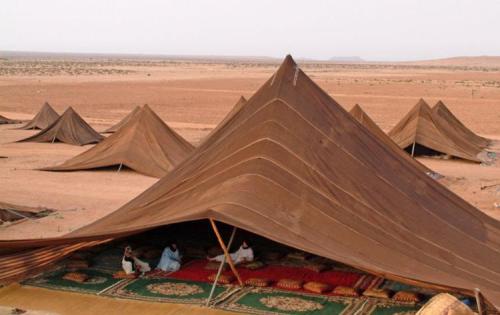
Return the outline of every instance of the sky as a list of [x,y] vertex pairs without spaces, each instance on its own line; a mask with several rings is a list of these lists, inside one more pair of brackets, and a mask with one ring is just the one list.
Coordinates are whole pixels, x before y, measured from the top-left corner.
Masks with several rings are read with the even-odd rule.
[[186,55],[259,56],[282,57],[289,53],[296,58],[326,59],[342,56],[359,56],[366,60],[396,61],[442,58],[455,56],[500,55],[500,0],[311,0],[296,1],[292,0],[179,0],[175,1],[165,0],[14,0],[2,2],[0,10],[0,50],[22,51]]

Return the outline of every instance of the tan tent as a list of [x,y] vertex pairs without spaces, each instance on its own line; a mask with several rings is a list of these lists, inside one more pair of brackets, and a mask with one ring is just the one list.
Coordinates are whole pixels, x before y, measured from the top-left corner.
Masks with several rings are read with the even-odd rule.
[[451,132],[456,133],[470,142],[481,148],[485,148],[488,147],[491,141],[476,134],[466,127],[446,106],[442,101],[438,101],[432,109],[433,114],[435,119],[443,126],[447,127]]
[[[112,238],[125,236],[173,223],[210,218],[244,229],[284,244],[395,280],[470,293],[477,287],[496,307],[500,306],[500,222],[481,212],[409,163],[358,123],[325,92],[297,67],[289,55],[276,73],[215,133],[205,141],[183,162],[150,188],[116,211],[97,221],[64,237],[41,240],[0,241],[0,246],[6,250],[19,250],[0,257],[0,279],[28,271],[33,267],[51,263],[75,249]],[[31,252],[21,250],[43,246]]]
[[104,138],[91,127],[74,111],[72,107],[69,107],[59,118],[46,128],[35,135],[19,141],[17,142],[51,142],[58,141],[75,145],[82,145],[99,142]]
[[3,124],[17,124],[22,122],[18,120],[16,120],[10,119],[2,115],[0,115],[0,125]]
[[102,133],[113,133],[117,131],[124,125],[134,117],[139,111],[141,107],[140,106],[136,106],[131,112],[124,117],[121,121],[107,129]]
[[52,108],[48,102],[45,102],[40,110],[35,116],[32,120],[25,125],[18,129],[23,129],[27,130],[32,129],[45,129],[60,117],[58,113]]
[[58,166],[46,168],[43,170],[62,171],[92,169],[118,165],[124,165],[140,173],[155,177],[162,177],[183,160],[193,151],[194,147],[168,126],[146,105],[124,125],[116,132],[95,146]]
[[453,133],[434,118],[432,111],[428,104],[422,98],[419,101],[388,134],[394,142],[404,149],[412,151],[417,151],[422,150],[443,153],[452,156],[476,162],[481,162],[477,155],[483,150],[458,133]]
[[349,112],[354,118],[371,132],[383,142],[387,145],[387,147],[393,150],[398,154],[399,154],[410,163],[414,164],[424,172],[428,174],[437,174],[419,162],[412,158],[393,141],[391,139],[368,115],[361,107],[360,105],[356,104]]

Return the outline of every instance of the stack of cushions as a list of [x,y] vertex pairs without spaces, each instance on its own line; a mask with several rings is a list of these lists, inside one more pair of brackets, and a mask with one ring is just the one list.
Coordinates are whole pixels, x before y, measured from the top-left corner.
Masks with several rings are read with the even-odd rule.
[[309,263],[305,265],[304,268],[311,270],[318,273],[325,271],[329,269],[329,266],[324,264],[316,263]]
[[310,255],[304,252],[292,252],[288,254],[287,255],[287,259],[295,260],[304,261],[308,259]]
[[[205,265],[204,269],[209,270],[218,270],[221,264],[222,263],[218,262],[214,261],[215,262],[209,262]],[[228,268],[228,264],[226,263],[224,263],[222,270],[222,271],[226,271]]]
[[368,289],[363,292],[363,296],[370,297],[386,299],[390,298],[391,293],[389,290],[383,289],[377,289],[371,288],[373,289]]
[[[235,278],[233,275],[228,275],[222,274],[219,276],[218,283],[221,284],[229,284],[233,282]],[[208,280],[212,282],[215,281],[217,274],[216,275],[215,273],[208,276]]]
[[69,269],[81,269],[88,268],[89,266],[89,264],[87,260],[81,259],[69,259],[65,264],[66,268]]
[[303,281],[299,280],[287,279],[281,279],[277,282],[276,286],[280,288],[287,289],[297,290],[302,288],[303,284]]
[[73,282],[84,283],[88,278],[88,276],[87,275],[83,273],[73,272],[68,272],[70,273],[66,273],[63,277],[64,280],[75,281]]
[[403,291],[398,291],[398,292],[394,294],[393,299],[397,301],[411,303],[418,303],[420,302],[420,298],[418,294],[413,292]]
[[354,297],[359,297],[359,292],[355,289],[351,287],[341,286],[337,286],[333,291],[334,294],[343,296]]
[[278,261],[283,255],[281,253],[277,252],[267,252],[263,254],[263,259],[266,261]]
[[308,291],[321,294],[327,292],[331,290],[331,286],[328,284],[312,281],[304,284],[303,288]]
[[266,266],[265,265],[263,262],[259,261],[251,261],[253,262],[249,262],[242,264],[242,268],[243,267],[250,270],[255,270],[260,269]]
[[245,281],[246,286],[247,285],[257,287],[267,287],[269,286],[271,282],[269,279],[259,278],[250,278]]
[[127,274],[123,271],[117,271],[117,272],[113,274],[113,278],[118,279],[132,279],[136,278],[137,275],[135,273]]

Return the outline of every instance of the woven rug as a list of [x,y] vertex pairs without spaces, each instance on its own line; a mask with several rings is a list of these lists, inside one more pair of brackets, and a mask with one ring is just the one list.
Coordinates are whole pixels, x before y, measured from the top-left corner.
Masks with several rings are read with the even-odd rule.
[[64,279],[63,276],[69,271],[62,269],[60,269],[49,273],[45,273],[33,278],[27,280],[22,283],[23,285],[27,285],[52,289],[85,293],[99,294],[103,292],[117,284],[122,280],[118,279],[112,278],[112,273],[105,271],[92,269],[78,270],[77,272],[84,273],[89,276],[89,279],[82,283]]
[[[204,304],[209,295],[211,289],[211,285],[207,283],[174,279],[160,279],[140,278],[123,282],[107,291],[103,294],[107,296],[139,300],[144,300],[158,302],[165,302],[187,304]],[[226,286],[216,286],[213,298],[216,301],[222,299],[233,291],[234,287]]]

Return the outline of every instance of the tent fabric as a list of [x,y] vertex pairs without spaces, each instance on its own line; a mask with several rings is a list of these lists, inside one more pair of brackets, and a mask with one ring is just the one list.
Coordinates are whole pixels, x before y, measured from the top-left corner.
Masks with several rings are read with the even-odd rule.
[[481,162],[478,156],[483,150],[461,135],[451,130],[446,126],[441,124],[441,120],[437,120],[434,116],[430,107],[422,98],[419,101],[388,134],[395,143],[404,149],[416,144],[421,145],[432,150],[474,162]]
[[104,138],[90,126],[76,113],[72,107],[69,107],[59,118],[46,128],[34,135],[25,139],[20,140],[17,142],[53,142],[56,140],[66,143],[76,145],[82,145],[100,142]]
[[102,133],[112,133],[116,132],[129,121],[139,112],[141,108],[140,106],[136,106],[131,112],[124,117],[121,121],[107,129]]
[[435,174],[434,172],[416,160],[411,157],[394,142],[371,118],[361,107],[359,104],[356,104],[349,112],[359,123],[365,127],[376,136],[390,148],[391,148],[396,152],[394,153],[400,154],[402,158],[406,159],[410,163],[415,164],[416,167],[420,168],[422,172],[429,174],[430,173]]
[[181,162],[194,150],[193,146],[165,124],[146,104],[144,107],[139,109],[133,117],[115,133],[105,139],[97,145],[57,166],[45,168],[42,170],[57,171],[70,171],[101,168],[116,165],[124,165],[140,173],[150,176],[160,178],[167,174],[170,170]]
[[480,148],[487,148],[490,144],[491,140],[477,135],[463,124],[447,107],[442,101],[438,101],[432,109],[433,117],[438,120],[440,124],[447,127],[450,131],[458,134],[462,137],[466,139]]
[[10,119],[2,115],[0,115],[0,125],[3,124],[16,124],[21,123],[21,121]]
[[[409,163],[360,124],[302,71],[289,55],[275,74],[228,120],[184,161],[150,188],[116,211],[89,225],[60,238],[7,241],[0,241],[0,247],[12,250],[21,250],[32,247],[82,243],[129,235],[167,224],[210,218],[244,229],[284,244],[392,279],[410,283],[415,282],[470,292],[477,287],[496,307],[500,306],[500,223],[478,210]],[[12,252],[10,257],[0,257],[0,263],[9,264],[21,255]],[[23,268],[28,268],[37,261],[26,253],[27,261]],[[11,271],[2,265],[0,279]]]
[[33,119],[23,126],[18,129],[30,130],[31,129],[45,129],[60,117],[58,113],[52,108],[48,102],[45,102],[40,110]]

